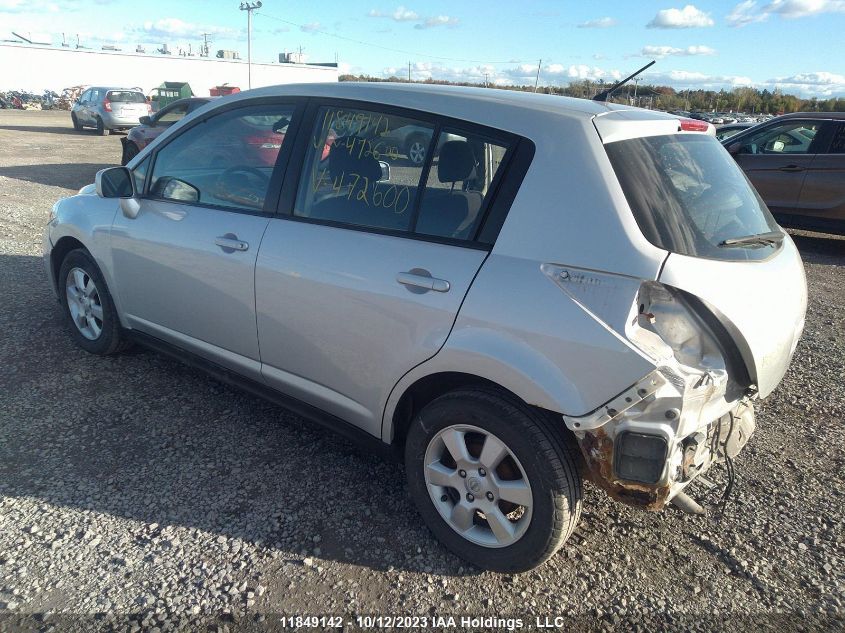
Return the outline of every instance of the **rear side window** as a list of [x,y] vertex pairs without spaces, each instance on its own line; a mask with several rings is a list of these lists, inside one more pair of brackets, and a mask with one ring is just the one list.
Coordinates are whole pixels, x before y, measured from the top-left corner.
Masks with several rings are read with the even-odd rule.
[[164,199],[254,211],[262,210],[277,157],[286,139],[286,132],[294,113],[294,105],[267,105],[236,109],[216,115],[184,131],[157,152],[149,188],[149,196]]
[[425,159],[434,135],[434,127],[427,123],[378,111],[324,107],[319,110],[315,126],[312,133],[294,210],[294,216],[341,223],[356,226],[405,231],[410,229],[419,193]]
[[637,138],[608,143],[605,147],[612,165],[641,231],[652,244],[669,251],[690,256],[729,260],[744,259],[763,259],[772,254],[774,246],[728,247],[722,244],[725,240],[776,231],[778,227],[765,204],[750,184],[744,173],[720,143],[707,135],[693,134],[680,134]]
[[145,97],[142,93],[135,91],[110,91],[108,94],[108,99],[113,102],[122,103],[145,103],[146,101]]
[[486,199],[492,191],[494,182],[499,172],[507,150],[506,146],[478,135],[468,134],[456,130],[441,132],[432,159],[415,229],[419,234],[458,239],[472,239],[482,219],[482,210]]
[[834,154],[845,154],[845,123],[839,123],[836,127],[834,131],[829,153]]

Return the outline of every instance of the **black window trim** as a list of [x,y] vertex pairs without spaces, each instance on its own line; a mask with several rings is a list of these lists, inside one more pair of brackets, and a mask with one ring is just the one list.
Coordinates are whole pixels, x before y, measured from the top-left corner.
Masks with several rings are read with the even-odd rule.
[[[306,114],[307,98],[290,96],[273,96],[271,97],[260,97],[247,100],[239,100],[213,109],[185,124],[179,131],[163,141],[150,156],[151,163],[144,180],[143,192],[136,196],[141,199],[184,205],[255,216],[273,217],[278,204],[279,191],[296,144]],[[264,206],[261,210],[211,204],[204,202],[197,203],[159,198],[149,195],[149,189],[159,152],[188,131],[214,117],[236,110],[263,106],[267,105],[294,106],[292,121],[285,135],[285,140],[273,168],[264,201]],[[289,134],[293,137],[290,143],[286,142]]]
[[[286,174],[276,210],[276,217],[287,220],[403,238],[488,251],[492,249],[533,158],[535,149],[533,141],[514,133],[437,113],[397,106],[380,102],[327,97],[309,97],[305,114],[300,121],[299,129],[308,131],[298,135],[292,151],[291,165],[300,165],[299,169]],[[349,224],[343,222],[298,216],[294,214],[296,198],[305,166],[305,159],[310,137],[315,125],[317,112],[323,107],[368,110],[407,118],[431,125],[436,132],[451,129],[460,133],[475,134],[497,142],[507,148],[505,156],[486,196],[482,217],[472,239],[460,239],[414,233],[416,218],[412,218],[414,223],[409,230],[398,230]],[[429,173],[433,155],[430,151],[423,169],[424,174]],[[440,136],[436,133],[431,142],[436,143]],[[423,196],[417,196],[418,203]]]

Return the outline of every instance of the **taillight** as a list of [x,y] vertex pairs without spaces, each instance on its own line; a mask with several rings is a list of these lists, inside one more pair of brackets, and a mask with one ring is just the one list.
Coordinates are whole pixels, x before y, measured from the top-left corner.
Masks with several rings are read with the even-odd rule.
[[112,111],[111,103],[109,99],[107,97],[105,100],[104,98],[103,106],[105,111],[110,112]]
[[709,124],[705,121],[683,118],[678,121],[680,121],[680,128],[682,131],[701,132],[707,132],[709,128]]

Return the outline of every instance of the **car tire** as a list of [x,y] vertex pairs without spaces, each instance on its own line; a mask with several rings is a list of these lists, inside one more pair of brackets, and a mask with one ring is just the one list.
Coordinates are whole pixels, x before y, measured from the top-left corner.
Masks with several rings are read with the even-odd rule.
[[140,149],[138,147],[134,142],[129,141],[125,143],[123,148],[122,165],[124,166],[128,164],[132,159],[140,153]]
[[407,140],[405,150],[408,159],[414,166],[422,165],[425,161],[429,143],[427,137],[421,134],[414,134]]
[[107,355],[116,353],[126,349],[129,345],[121,328],[114,303],[100,270],[88,252],[82,249],[74,249],[66,255],[61,265],[58,277],[58,292],[63,313],[75,343],[90,354]]
[[[548,560],[573,532],[580,515],[582,491],[581,477],[561,420],[528,406],[514,397],[494,389],[481,387],[454,391],[440,397],[425,406],[410,426],[405,446],[406,475],[411,496],[428,527],[448,549],[477,567],[498,572],[515,573],[529,570]],[[466,450],[460,458],[453,456]]]
[[106,128],[102,119],[98,117],[97,120],[96,131],[98,135],[103,136],[107,136],[110,134],[110,130],[107,127]]
[[71,113],[72,122],[74,130],[77,131],[82,131],[83,127],[82,125],[78,120],[75,113]]

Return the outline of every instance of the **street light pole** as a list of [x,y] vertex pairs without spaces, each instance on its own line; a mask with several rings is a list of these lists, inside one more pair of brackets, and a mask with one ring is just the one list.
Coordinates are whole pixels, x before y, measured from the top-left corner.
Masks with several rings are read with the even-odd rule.
[[241,2],[240,6],[240,10],[247,11],[248,15],[248,88],[251,89],[251,40],[252,18],[252,12],[262,6],[261,0],[257,0],[256,2]]

